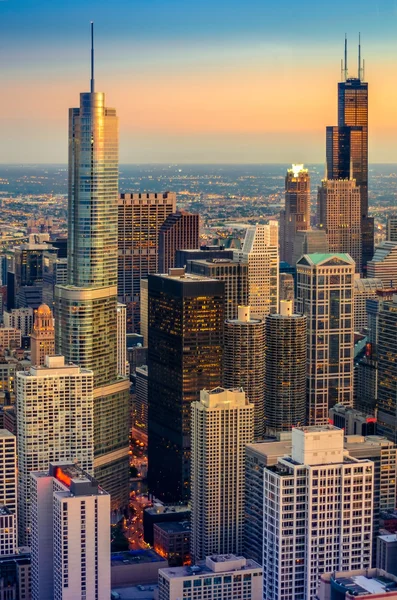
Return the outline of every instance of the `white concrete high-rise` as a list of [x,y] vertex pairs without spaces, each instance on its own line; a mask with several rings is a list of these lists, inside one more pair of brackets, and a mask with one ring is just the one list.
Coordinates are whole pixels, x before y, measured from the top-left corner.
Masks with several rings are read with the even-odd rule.
[[245,237],[242,251],[235,251],[234,256],[238,261],[248,263],[248,284],[249,292],[248,305],[250,305],[253,317],[263,319],[266,315],[278,312],[279,290],[279,261],[278,238],[278,223],[274,220],[265,225],[259,225],[248,227]]
[[93,372],[75,365],[65,364],[64,356],[46,357],[45,365],[32,367],[27,371],[17,372],[16,402],[17,406],[18,491],[18,520],[20,545],[30,545],[30,472],[47,469],[50,461],[62,461],[77,462],[86,472],[93,473],[94,449],[94,405]]
[[267,600],[315,600],[320,575],[324,572],[366,568],[371,566],[374,463],[369,460],[357,460],[344,451],[343,430],[328,426],[296,428],[292,430],[292,451],[290,456],[280,458],[276,466],[264,467],[264,517],[263,524],[264,546],[263,566],[264,578],[263,597]]
[[32,500],[32,600],[108,600],[111,594],[110,583],[110,495],[100,488],[96,480],[74,464],[56,462],[49,464],[49,470],[31,473]]
[[328,410],[337,403],[349,406],[353,404],[354,317],[353,306],[353,295],[355,264],[352,258],[347,254],[327,254],[316,253],[304,255],[297,261],[297,287],[296,312],[307,315],[307,406],[308,410],[307,421],[308,425],[324,425],[328,423]]
[[204,390],[200,392],[200,402],[192,402],[191,451],[191,554],[193,561],[201,560],[215,553],[241,555],[243,540],[245,464],[245,449],[247,444],[253,442],[254,428],[254,405],[249,403],[243,390],[226,390],[222,388],[216,388],[210,391]]

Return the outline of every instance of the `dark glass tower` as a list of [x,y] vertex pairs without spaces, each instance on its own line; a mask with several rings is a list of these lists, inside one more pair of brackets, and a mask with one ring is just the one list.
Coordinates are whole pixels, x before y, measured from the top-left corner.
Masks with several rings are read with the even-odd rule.
[[364,71],[361,61],[361,47],[359,43],[358,72],[358,77],[348,77],[347,64],[347,42],[345,39],[345,60],[342,75],[343,80],[338,83],[338,125],[333,127],[327,127],[326,136],[327,179],[355,179],[360,191],[362,251],[361,265],[365,273],[367,262],[372,259],[374,251],[374,227],[373,218],[368,216],[368,83],[364,81]]
[[190,440],[191,402],[199,400],[202,389],[211,390],[221,384],[224,307],[224,282],[192,274],[185,274],[183,269],[171,269],[170,275],[148,275],[148,376],[148,479],[149,493],[166,502],[188,502],[190,495]]

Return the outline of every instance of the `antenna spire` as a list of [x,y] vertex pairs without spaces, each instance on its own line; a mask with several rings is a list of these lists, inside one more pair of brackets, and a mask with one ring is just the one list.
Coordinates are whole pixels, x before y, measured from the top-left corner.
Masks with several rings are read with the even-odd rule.
[[95,89],[94,70],[94,24],[91,20],[91,74],[90,89],[91,93],[94,93]]
[[348,80],[347,79],[348,74],[347,61],[347,34],[345,34],[345,38],[344,57],[344,81]]
[[359,31],[359,35],[358,54],[358,79],[361,80],[362,69],[361,62],[361,34]]

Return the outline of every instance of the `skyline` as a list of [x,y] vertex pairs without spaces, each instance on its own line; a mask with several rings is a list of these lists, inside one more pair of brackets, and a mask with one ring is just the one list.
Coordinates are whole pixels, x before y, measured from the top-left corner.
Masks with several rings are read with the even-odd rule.
[[47,0],[40,0],[32,7],[28,1],[1,0],[0,5],[0,59],[2,63],[2,93],[0,163],[67,163],[66,141],[67,111],[80,91],[89,88],[90,48],[89,21],[94,19],[96,34],[96,88],[107,93],[108,102],[120,115],[120,163],[170,163],[325,163],[325,127],[336,122],[337,93],[344,36],[347,30],[349,45],[349,75],[356,76],[358,32],[362,31],[362,56],[366,59],[366,79],[369,83],[370,163],[397,163],[397,150],[394,143],[397,131],[393,108],[397,92],[392,76],[397,60],[397,44],[392,37],[397,12],[396,1],[374,3],[352,0],[344,10],[345,19],[340,23],[341,0],[334,1],[332,12],[308,0],[303,7],[287,0],[282,9],[265,7],[256,0],[251,0],[243,7],[235,0],[210,7],[210,0],[186,7],[181,0],[135,2],[133,7],[124,0],[118,0],[115,10],[103,12],[108,5],[104,0],[85,2],[83,8],[74,0],[66,6],[54,6]]

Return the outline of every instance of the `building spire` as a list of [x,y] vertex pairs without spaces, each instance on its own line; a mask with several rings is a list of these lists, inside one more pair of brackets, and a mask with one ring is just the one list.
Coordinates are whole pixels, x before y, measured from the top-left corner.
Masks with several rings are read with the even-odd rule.
[[95,89],[94,70],[94,24],[91,20],[91,74],[90,89],[91,93],[94,93]]
[[344,55],[344,63],[343,76],[343,80],[346,81],[348,77],[347,57],[347,34],[345,34],[345,38]]

